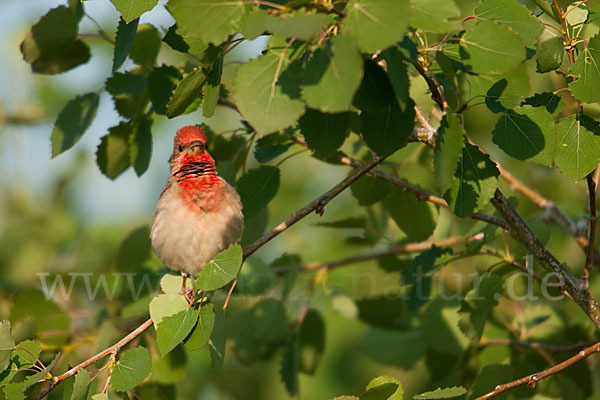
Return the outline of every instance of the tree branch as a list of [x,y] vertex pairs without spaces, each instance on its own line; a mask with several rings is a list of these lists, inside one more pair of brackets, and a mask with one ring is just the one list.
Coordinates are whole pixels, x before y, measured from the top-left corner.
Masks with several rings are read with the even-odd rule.
[[572,297],[594,323],[598,327],[600,327],[600,307],[597,302],[591,295],[587,287],[583,285],[581,281],[574,277],[544,246],[529,228],[514,209],[498,188],[491,201],[495,208],[503,215],[505,220],[509,226],[509,232],[514,239],[523,244],[548,272],[558,273],[564,280],[564,288]]
[[[482,240],[485,235],[481,232],[476,234],[465,239],[458,237],[454,237],[436,240],[408,243],[401,245],[391,247],[388,249],[350,257],[330,262],[314,262],[302,265],[297,268],[300,270],[307,271],[323,269],[330,270],[338,267],[393,255],[421,252],[430,249],[434,246],[439,247],[454,247],[463,245],[476,240]],[[286,266],[276,268],[276,273],[283,273],[290,269]]]
[[[445,208],[450,208],[446,200],[427,191],[415,185],[401,179],[385,173],[377,169],[371,169],[368,173],[373,176],[388,182],[389,183],[402,188],[411,192],[421,201],[427,201]],[[470,219],[479,220],[508,229],[506,222],[501,219],[494,216],[478,212],[470,216]],[[345,165],[351,166],[355,168],[359,168],[363,165],[361,163],[348,157],[337,154],[331,157]]]
[[588,244],[586,252],[586,259],[582,276],[582,280],[585,287],[589,287],[589,274],[595,250],[594,246],[596,234],[596,186],[592,172],[588,174],[586,178],[588,183],[590,215],[589,224],[589,235]]
[[436,83],[432,77],[428,75],[427,70],[423,65],[416,60],[413,64],[418,73],[423,77],[427,84],[430,90],[432,99],[434,100],[440,109],[440,110],[444,110],[446,107],[446,103]]
[[323,208],[334,198],[353,183],[380,163],[384,159],[378,156],[374,156],[370,161],[357,168],[346,178],[303,208],[294,212],[284,221],[278,225],[269,232],[244,249],[243,255],[244,259],[251,255],[262,246],[303,218],[314,211],[319,214],[323,214]]
[[[500,175],[510,185],[513,190],[521,194],[534,204],[545,211],[542,219],[547,219],[553,221],[567,230],[576,240],[579,246],[587,252],[589,242],[588,237],[582,234],[576,223],[570,218],[554,203],[518,179],[496,162]],[[593,263],[600,267],[600,254],[597,249],[593,248]]]
[[148,319],[142,324],[126,336],[112,346],[111,346],[60,375],[52,378],[52,382],[47,388],[38,395],[36,399],[40,400],[46,396],[61,382],[74,375],[80,370],[111,354],[116,354],[120,349],[142,333],[143,332],[152,325],[152,320]]
[[493,391],[492,391],[474,400],[486,400],[494,397],[508,390],[525,384],[534,388],[538,381],[557,373],[571,366],[597,352],[600,351],[600,342],[599,342],[581,351],[574,356],[552,367],[534,374],[529,375],[519,379],[503,384],[496,386]]

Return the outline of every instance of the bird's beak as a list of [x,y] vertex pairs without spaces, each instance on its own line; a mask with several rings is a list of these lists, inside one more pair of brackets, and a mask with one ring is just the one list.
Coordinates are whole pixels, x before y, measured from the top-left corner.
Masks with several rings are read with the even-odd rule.
[[205,146],[204,142],[197,140],[198,141],[194,141],[189,144],[189,151],[191,155],[195,155],[195,156],[199,155],[203,155],[205,151]]

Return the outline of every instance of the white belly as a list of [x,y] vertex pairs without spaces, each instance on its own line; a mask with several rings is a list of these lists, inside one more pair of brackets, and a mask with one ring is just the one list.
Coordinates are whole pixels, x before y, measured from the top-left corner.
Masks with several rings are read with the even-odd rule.
[[227,201],[223,201],[218,210],[207,212],[195,212],[182,201],[179,195],[177,187],[173,185],[160,198],[154,223],[151,233],[152,246],[156,254],[166,265],[172,269],[194,275],[198,272],[219,253],[238,240],[241,234],[243,223],[243,218],[239,198],[232,188],[228,188],[231,195]]

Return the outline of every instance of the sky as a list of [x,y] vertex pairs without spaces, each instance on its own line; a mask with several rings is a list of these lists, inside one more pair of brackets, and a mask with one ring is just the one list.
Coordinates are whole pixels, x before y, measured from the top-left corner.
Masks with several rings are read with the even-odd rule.
[[[50,136],[56,115],[50,115],[46,123],[29,126],[0,126],[0,190],[8,189],[29,193],[39,202],[44,202],[44,194],[53,180],[73,165],[74,159],[84,153],[86,159],[76,177],[75,189],[72,194],[75,209],[93,223],[119,222],[125,218],[145,220],[153,214],[158,197],[166,181],[168,173],[167,160],[171,150],[171,142],[174,132],[181,126],[202,122],[202,117],[199,111],[171,120],[162,119],[153,126],[154,147],[149,170],[139,179],[131,168],[113,181],[103,176],[95,165],[94,154],[101,137],[108,132],[108,128],[117,124],[119,119],[108,93],[102,93],[100,104],[95,120],[82,139],[70,150],[51,160]],[[92,40],[87,40],[92,49],[91,61],[63,74],[52,76],[38,76],[31,73],[30,66],[22,60],[19,45],[32,24],[52,8],[65,4],[67,0],[2,0],[2,11],[0,19],[0,110],[10,114],[39,103],[36,93],[45,81],[71,94],[65,99],[58,95],[56,107],[59,111],[69,98],[100,89],[104,81],[111,73],[112,57],[107,46]],[[84,3],[86,13],[93,17],[106,31],[113,32],[118,22],[119,14],[108,0],[89,0]],[[140,23],[151,23],[163,33],[174,21],[164,7],[166,0],[161,0],[153,10],[142,15]],[[257,53],[264,44],[264,38],[237,48],[237,57],[247,58]],[[97,29],[89,18],[84,17],[80,26],[80,33],[96,33]],[[219,118],[220,129],[227,129],[228,125],[238,126],[239,120],[230,118]]]

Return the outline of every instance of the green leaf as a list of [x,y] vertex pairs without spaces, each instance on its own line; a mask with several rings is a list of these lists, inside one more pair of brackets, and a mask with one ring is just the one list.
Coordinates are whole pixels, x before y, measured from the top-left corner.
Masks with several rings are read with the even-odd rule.
[[[183,277],[180,275],[169,274],[165,274],[160,280],[160,287],[162,291],[166,294],[180,294],[183,284]],[[192,284],[190,280],[187,280],[186,287],[192,287]]]
[[434,149],[434,168],[436,180],[439,189],[443,193],[451,186],[455,171],[462,154],[462,149],[464,141],[462,137],[466,134],[462,126],[459,116],[455,114],[446,114],[441,123],[436,139],[436,145]]
[[511,109],[522,101],[523,97],[529,94],[530,88],[530,80],[526,64],[522,63],[508,73],[497,76],[488,76],[484,75],[472,76],[468,78],[471,99],[475,96],[485,96],[485,104],[493,113],[499,113]]
[[7,385],[2,388],[3,392],[6,397],[6,399],[15,400],[25,400],[25,396],[24,391],[25,389],[22,384],[18,383],[12,383]]
[[213,310],[213,303],[204,305],[199,309],[199,317],[196,324],[187,340],[186,340],[184,345],[187,350],[194,351],[203,347],[208,343],[214,328],[215,322],[215,314]]
[[545,92],[539,93],[525,99],[522,105],[530,105],[534,107],[543,107],[550,113],[554,115],[563,109],[565,101],[564,101],[563,97],[560,96],[551,92]]
[[364,64],[364,75],[359,88],[355,96],[353,103],[354,106],[364,111],[379,111],[396,103],[395,94],[390,81],[384,69],[372,60],[366,60]]
[[74,146],[79,140],[91,124],[96,114],[99,102],[99,96],[95,93],[89,93],[78,97],[69,102],[60,113],[54,125],[51,137],[52,149],[52,156],[53,158]]
[[12,355],[12,368],[15,368],[15,373],[17,369],[30,368],[37,363],[37,359],[41,352],[41,347],[39,342],[30,340],[26,340],[19,343],[15,346],[15,349]]
[[310,107],[329,113],[348,111],[351,106],[354,95],[360,83],[362,75],[362,59],[354,39],[346,35],[339,35],[329,40],[326,47],[317,49],[307,65],[301,87],[302,97]]
[[11,358],[13,352],[15,348],[15,343],[11,333],[11,326],[10,322],[5,320],[5,321],[0,322],[0,372],[4,371],[9,365]]
[[109,398],[107,394],[103,393],[98,393],[100,394],[96,394],[91,397],[92,400],[109,400]]
[[235,32],[245,12],[245,6],[243,1],[239,0],[170,0],[167,6],[168,10],[177,22],[179,28],[184,35],[188,35],[207,43],[218,45],[225,41],[229,35]]
[[409,88],[410,82],[408,76],[407,67],[404,62],[404,58],[400,50],[397,46],[389,48],[383,52],[383,56],[388,68],[387,73],[398,103],[403,111],[409,104]]
[[270,201],[274,198],[279,188],[280,182],[280,172],[278,168],[274,166],[266,166],[264,165],[249,171],[238,180],[236,187],[242,201],[244,217],[249,218],[255,215],[267,206]]
[[316,157],[325,159],[337,151],[343,144],[350,131],[350,113],[327,114],[316,110],[309,109],[299,120],[300,130],[306,140],[308,146]]
[[204,53],[207,49],[208,45],[200,40],[189,35],[181,34],[177,28],[177,24],[174,24],[169,28],[167,33],[162,40],[175,50],[183,53],[187,53],[197,55]]
[[213,331],[210,337],[209,343],[209,347],[212,369],[217,374],[221,371],[224,360],[226,348],[226,323],[224,310],[221,310],[215,314],[215,321]]
[[462,152],[462,155],[455,172],[455,179],[450,189],[446,192],[445,197],[454,213],[460,217],[466,217],[483,208],[492,196],[497,186],[497,179],[499,172],[495,164],[491,161],[487,155],[483,153],[475,146],[465,142]]
[[90,57],[89,47],[83,42],[77,39],[79,18],[75,9],[60,6],[51,10],[36,23],[32,27],[20,45],[21,52],[25,61],[30,64],[34,73],[57,74],[73,68],[88,61]]
[[543,24],[536,18],[532,15],[526,7],[515,0],[484,0],[476,7],[474,12],[476,17],[481,20],[487,21],[488,20],[505,24],[511,28],[523,38],[527,38],[539,35],[543,29]]
[[[181,312],[186,310],[189,305],[185,297],[177,293],[167,293],[163,294],[160,294],[152,299],[149,305],[149,310],[150,316],[156,328],[158,328],[158,324],[161,323],[164,318]],[[181,290],[181,282],[180,280],[178,292]]]
[[558,69],[561,65],[565,51],[562,37],[553,37],[543,41],[538,41],[536,51],[537,60],[536,58],[537,72],[542,73],[549,72]]
[[131,133],[131,128],[129,124],[122,122],[119,125],[109,128],[109,134],[102,137],[96,152],[96,161],[102,173],[110,179],[114,179],[127,169],[131,164],[129,148],[129,137]]
[[381,157],[385,157],[392,154],[406,143],[406,141],[413,128],[415,115],[414,106],[412,100],[403,112],[396,102],[382,110],[376,111],[364,111],[360,114],[362,135],[367,145]]
[[178,82],[182,76],[181,72],[176,67],[165,65],[153,69],[148,78],[148,89],[150,97],[154,110],[157,114],[166,115],[166,107],[169,102],[171,94],[176,87]]
[[375,386],[368,389],[360,396],[360,400],[386,400],[392,398],[397,391],[400,384],[389,382],[391,383],[384,383],[380,385]]
[[155,27],[150,24],[141,24],[138,28],[130,48],[129,55],[134,62],[139,65],[146,65],[151,67],[155,64],[161,45],[161,35]]
[[406,0],[350,0],[347,5],[347,15],[344,25],[344,29],[355,37],[362,52],[367,53],[373,53],[379,50],[383,50],[397,42],[401,41],[405,34],[408,23],[408,16],[409,2]]
[[216,61],[207,77],[206,83],[204,87],[204,94],[202,102],[202,115],[208,118],[213,116],[219,99],[221,87],[221,80],[223,69],[223,56],[221,52],[220,57]]
[[152,150],[152,133],[151,131],[152,119],[148,119],[144,118],[139,121],[135,127],[133,134],[129,138],[129,144],[130,160],[135,172],[138,177],[142,175],[147,169],[150,162]]
[[195,101],[202,95],[202,88],[206,81],[206,76],[201,68],[197,68],[188,73],[183,75],[183,76],[176,86],[169,101],[166,106],[166,114],[168,118],[172,118],[184,113],[192,111],[196,109],[189,106],[198,105]]
[[280,375],[283,383],[290,396],[294,396],[297,394],[299,386],[298,378],[300,357],[299,348],[298,333],[295,331],[290,335],[284,348],[280,368]]
[[566,12],[565,10],[566,15],[566,19],[568,23],[571,27],[577,27],[585,23],[588,17],[589,13],[587,5],[583,3],[579,2],[574,2],[568,6]]
[[[403,388],[401,382],[397,379],[391,376],[384,375],[375,378],[370,381],[366,387],[367,391],[377,388],[383,385],[387,385],[392,384],[396,386],[395,390],[391,395],[381,398],[384,400],[403,400]],[[364,398],[361,396],[361,400]]]
[[425,400],[442,399],[458,397],[463,395],[466,393],[466,389],[462,387],[458,387],[454,387],[444,388],[445,389],[440,388],[414,396],[413,399],[418,400]]
[[106,80],[106,90],[114,97],[126,95],[135,95],[140,94],[147,90],[147,79],[143,76],[137,75],[130,72],[122,73],[116,72]]
[[507,72],[517,66],[525,57],[525,47],[518,35],[506,26],[497,24],[491,21],[479,22],[479,23],[462,37],[461,43],[471,57],[466,61],[472,68],[474,73],[487,74],[499,74]]
[[70,399],[73,400],[86,400],[88,393],[88,389],[90,382],[90,378],[88,372],[84,369],[80,369],[75,376],[73,386],[73,390]]
[[203,291],[209,291],[218,289],[235,279],[242,264],[242,249],[239,245],[235,244],[218,254],[212,261],[208,263],[198,275],[196,282],[196,288]]
[[287,127],[295,123],[305,110],[305,105],[299,98],[299,92],[296,81],[297,73],[286,72],[289,62],[282,51],[277,52],[273,50],[245,64],[238,69],[234,82],[234,96],[240,112],[258,133],[264,135]]
[[352,195],[357,199],[360,206],[370,206],[382,200],[389,194],[391,189],[390,184],[382,180],[369,175],[364,175],[351,185]]
[[578,56],[576,61],[571,68],[571,74],[577,77],[578,79],[570,83],[569,87],[573,96],[586,103],[593,103],[600,100],[600,35],[597,35],[588,41],[586,45]]
[[121,392],[128,391],[142,382],[151,372],[151,357],[149,351],[143,347],[135,347],[124,352],[115,364],[111,377],[110,385],[114,391]]
[[193,307],[190,307],[185,310],[173,315],[164,317],[162,321],[158,324],[156,337],[159,351],[163,357],[172,350],[187,337],[196,324],[199,314],[197,309]]
[[119,68],[120,68],[125,61],[128,55],[135,36],[139,21],[139,19],[136,19],[129,23],[125,22],[125,20],[121,18],[118,25],[115,42],[112,71],[115,72]]
[[265,32],[288,38],[294,37],[300,40],[309,41],[315,38],[324,29],[328,22],[327,15],[322,13],[308,14],[302,11],[298,11],[293,13],[283,13],[278,15],[268,14],[265,10],[257,9],[250,14],[244,20],[241,32],[247,40],[254,40]]
[[529,160],[545,165],[552,166],[554,142],[554,126],[551,115],[543,108],[525,105],[508,111],[501,116],[492,132],[493,142],[499,146],[502,150],[511,156],[519,160]]
[[462,29],[459,21],[448,22],[449,18],[457,19],[460,15],[460,11],[452,0],[448,1],[426,0],[410,0],[410,27],[426,31],[446,33],[445,32]]
[[562,119],[556,126],[555,164],[562,172],[574,180],[578,180],[582,178],[594,169],[600,159],[600,138],[595,122],[584,119],[578,119],[574,114],[569,117]]
[[429,203],[417,200],[413,193],[395,186],[384,200],[383,205],[385,209],[403,232],[407,235],[410,240],[417,241],[421,241],[427,239],[435,230],[437,218],[435,207]]
[[151,10],[158,2],[158,0],[110,0],[111,2],[119,12],[124,20],[129,23],[130,22],[137,18],[145,12]]
[[299,363],[300,371],[313,376],[316,371],[324,351],[326,334],[325,329],[325,323],[320,313],[314,309],[309,309],[299,329]]

